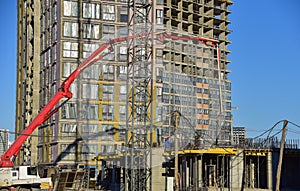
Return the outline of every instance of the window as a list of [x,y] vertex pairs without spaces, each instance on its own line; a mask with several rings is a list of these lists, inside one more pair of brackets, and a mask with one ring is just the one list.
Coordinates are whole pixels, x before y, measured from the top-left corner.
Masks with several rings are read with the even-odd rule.
[[99,24],[83,24],[83,32],[84,30],[83,38],[98,39],[99,39],[100,35],[99,34]]
[[163,98],[162,89],[161,87],[157,87],[156,92],[156,98],[158,102],[162,102],[162,96]]
[[94,99],[94,100],[98,99],[99,95],[98,93],[99,88],[97,84],[82,84],[82,98],[85,99]]
[[156,120],[157,122],[161,122],[162,120],[162,107],[161,106],[157,106],[156,109]]
[[53,61],[56,62],[57,58],[57,46],[55,43],[53,46],[53,52],[52,50],[53,54]]
[[76,2],[71,1],[67,1],[65,0],[64,3],[64,16],[78,16],[78,3]]
[[157,0],[156,3],[158,5],[164,5],[164,0]]
[[146,96],[146,92],[147,92],[146,88],[141,86],[137,86],[136,89],[136,94],[135,98],[136,96],[136,100],[137,102],[141,102],[147,99],[144,97]]
[[95,80],[99,79],[100,73],[99,66],[97,63],[96,65],[92,65],[85,69],[82,74],[82,78],[87,79],[95,79]]
[[157,9],[156,12],[156,24],[163,24],[163,10]]
[[119,126],[118,129],[118,140],[121,141],[125,141],[126,135],[126,126]]
[[67,144],[61,144],[61,160],[74,160],[76,158],[75,155],[76,151],[76,147],[73,146],[75,145]]
[[57,21],[57,4],[55,3],[53,7],[53,21]]
[[66,104],[62,106],[62,119],[75,119],[77,116],[77,104],[75,103],[66,103]]
[[78,43],[74,42],[64,42],[63,47],[63,57],[67,57],[78,58]]
[[82,127],[82,135],[83,139],[97,140],[98,138],[98,125],[96,124],[83,124]]
[[73,63],[65,62],[67,63],[63,63],[63,77],[68,77],[77,67],[77,63]]
[[120,96],[119,94],[120,101],[125,101],[127,96],[126,89],[126,85],[121,85],[120,88]]
[[124,6],[120,7],[119,8],[119,17],[120,15],[119,21],[122,22],[127,22],[128,20],[127,7],[122,7]]
[[114,86],[112,85],[103,85],[103,90],[102,88],[103,95],[102,100],[113,100],[114,96]]
[[75,82],[74,80],[70,87],[70,91],[71,91],[73,96],[71,97],[74,98],[78,98],[78,81],[75,80]]
[[127,47],[126,46],[122,46],[120,47],[119,48],[119,61],[126,61],[127,59]]
[[52,30],[52,40],[53,42],[57,41],[57,26],[58,25],[54,24]]
[[92,54],[99,46],[98,44],[83,44],[83,58],[86,58]]
[[118,36],[121,37],[127,37],[128,35],[128,28],[125,26],[122,26],[118,27]]
[[98,149],[97,145],[93,144],[83,144],[81,150],[81,160],[89,160],[93,158],[98,155]]
[[61,129],[61,133],[63,134],[61,134],[63,139],[72,139],[76,138],[77,128],[77,124],[67,123],[62,123]]
[[138,8],[137,9],[137,13],[139,14],[136,14],[136,23],[146,23],[146,19],[145,19],[146,17],[145,16],[147,11],[147,7],[140,7]]
[[114,80],[114,66],[112,65],[104,65],[104,63],[102,67],[102,71],[103,79],[106,80],[110,81]]
[[156,63],[158,64],[162,64],[163,62],[163,50],[162,49],[158,49],[157,47],[156,52]]
[[102,107],[102,120],[113,120],[114,118],[114,106],[112,105],[103,104]]
[[81,118],[83,119],[98,120],[98,105],[94,104],[83,104],[82,107]]
[[113,138],[114,132],[114,126],[109,124],[102,124],[101,135],[101,139],[102,141],[109,140],[114,140],[114,136]]
[[104,154],[109,154],[110,153],[111,154],[116,152],[115,147],[114,149],[114,145],[106,145],[102,144],[101,147],[101,153]]
[[102,28],[102,39],[105,40],[113,39],[115,36],[115,27],[111,25],[103,25]]
[[117,69],[118,75],[118,79],[121,81],[125,80],[124,81],[127,79],[127,66],[121,66],[123,65],[119,66],[118,67],[118,71]]
[[72,22],[64,22],[64,36],[67,37],[78,37],[78,23]]
[[52,72],[51,70],[52,76],[52,82],[55,82],[57,80],[56,71],[57,73],[56,68],[56,63],[54,63],[51,68]]
[[100,19],[100,5],[98,4],[87,3],[83,3],[83,18],[99,19]]
[[110,21],[114,21],[115,19],[115,9],[114,5],[102,5],[102,19],[105,20]]
[[158,83],[162,83],[163,81],[162,82],[163,78],[163,68],[156,68],[156,82]]
[[120,106],[119,107],[119,120],[121,121],[125,121],[126,119],[126,106],[122,106],[124,105]]

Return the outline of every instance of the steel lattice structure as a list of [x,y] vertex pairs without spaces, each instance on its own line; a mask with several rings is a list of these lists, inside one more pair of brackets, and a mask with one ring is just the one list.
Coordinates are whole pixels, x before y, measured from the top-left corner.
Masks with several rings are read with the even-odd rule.
[[137,36],[143,33],[143,36],[138,38],[133,38],[128,41],[128,58],[127,91],[128,98],[127,101],[127,120],[126,124],[127,128],[126,139],[126,149],[125,166],[126,164],[125,190],[136,191],[152,190],[151,184],[152,180],[152,172],[151,168],[152,162],[152,112],[153,68],[153,25],[152,27],[153,6],[152,1],[146,0],[130,0],[128,3],[128,13],[129,17],[128,24],[128,35]]

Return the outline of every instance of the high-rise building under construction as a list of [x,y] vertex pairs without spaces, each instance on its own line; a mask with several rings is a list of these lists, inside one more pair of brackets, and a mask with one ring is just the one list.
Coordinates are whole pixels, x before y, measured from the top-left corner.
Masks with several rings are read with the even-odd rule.
[[[231,52],[227,49],[229,44],[228,35],[231,31],[227,28],[230,23],[228,17],[230,13],[228,6],[233,3],[228,0],[153,0],[153,13],[148,15],[153,18],[153,36],[164,33],[175,36],[201,37],[207,39],[214,39],[215,44],[205,43],[200,41],[170,38],[154,39],[153,57],[153,89],[151,88],[153,123],[155,134],[152,145],[160,146],[164,144],[165,137],[170,136],[174,123],[172,116],[173,111],[179,111],[184,118],[179,120],[178,129],[183,129],[185,137],[181,137],[181,144],[188,144],[197,132],[201,143],[210,145],[229,144],[231,139],[231,82],[228,78],[229,71],[227,66],[230,62],[226,56]],[[66,79],[78,65],[103,43],[115,38],[129,36],[128,23],[132,15],[128,8],[128,0],[47,0],[43,1],[33,0],[18,1],[18,56],[16,132],[19,132],[28,125],[33,118],[58,90],[62,81]],[[86,69],[72,85],[70,89],[73,94],[73,98],[62,105],[58,113],[49,118],[24,145],[18,159],[18,163],[23,164],[62,165],[79,165],[96,166],[97,162],[90,160],[99,155],[121,153],[126,139],[125,129],[128,118],[126,104],[128,97],[126,85],[128,67],[128,44],[123,43],[108,49],[103,59]],[[136,100],[143,99],[137,96]]]

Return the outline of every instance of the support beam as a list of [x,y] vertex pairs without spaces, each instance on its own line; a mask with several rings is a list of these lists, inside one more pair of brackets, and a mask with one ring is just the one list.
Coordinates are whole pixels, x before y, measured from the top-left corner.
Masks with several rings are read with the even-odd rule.
[[284,123],[282,131],[282,135],[280,149],[280,153],[278,165],[277,169],[276,180],[276,189],[274,190],[279,191],[280,187],[281,171],[282,165],[283,153],[285,140],[286,134],[286,129],[288,122],[287,120],[284,120]]

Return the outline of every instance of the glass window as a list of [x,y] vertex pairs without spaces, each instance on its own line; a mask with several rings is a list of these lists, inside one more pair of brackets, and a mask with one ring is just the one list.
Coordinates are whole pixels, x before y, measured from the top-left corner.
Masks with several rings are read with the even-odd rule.
[[102,124],[101,135],[101,139],[102,141],[107,140],[114,140],[113,136],[114,134],[114,126],[109,124]]
[[120,46],[119,49],[119,61],[126,61],[127,59],[127,47],[125,46]]
[[82,127],[82,135],[83,139],[97,140],[98,138],[98,125],[96,124],[83,124]]
[[121,82],[122,81],[127,79],[127,66],[121,66],[123,65],[119,66],[118,67],[118,78]]
[[75,80],[71,85],[70,88],[71,93],[72,91],[72,97],[74,98],[78,98],[78,81]]
[[106,145],[102,144],[101,145],[101,153],[104,154],[111,154],[116,152],[114,145],[104,144]]
[[76,147],[74,145],[68,144],[61,144],[61,160],[74,160],[76,151]]
[[157,9],[156,12],[156,24],[163,24],[163,10]]
[[128,27],[126,26],[122,26],[118,27],[118,36],[121,37],[127,37],[128,35]]
[[103,78],[104,80],[113,81],[114,79],[114,66],[112,65],[107,65],[103,64],[102,67],[102,72]]
[[115,9],[114,5],[109,5],[105,4],[107,5],[102,5],[102,18],[103,20],[114,21],[115,19]]
[[119,109],[119,120],[121,121],[125,121],[126,119],[126,106],[120,106]]
[[87,79],[95,79],[95,80],[99,79],[100,73],[100,68],[99,70],[100,66],[97,64],[93,65],[92,65],[85,69],[82,74],[82,78]]
[[93,158],[98,155],[98,149],[97,145],[93,144],[83,144],[81,150],[81,159],[84,160],[89,160]]
[[68,77],[77,67],[77,63],[73,63],[67,62],[65,63],[63,63],[63,77]]
[[120,15],[119,21],[122,22],[127,22],[128,20],[127,7],[121,6],[123,7],[119,7],[119,17]]
[[121,141],[125,141],[126,133],[126,126],[119,126],[118,129],[118,140]]
[[83,44],[83,58],[86,58],[92,54],[99,46],[98,44]]
[[64,16],[78,16],[78,3],[76,2],[71,1],[67,1],[65,0],[64,3]]
[[98,99],[99,96],[98,91],[99,93],[99,88],[97,84],[82,84],[82,98],[85,99]]
[[84,119],[98,120],[98,105],[94,104],[83,104],[82,107],[81,118]]
[[103,90],[102,88],[103,95],[102,100],[113,100],[114,96],[114,86],[112,85],[103,85]]
[[73,119],[77,118],[77,104],[75,103],[67,103],[63,105],[62,108],[62,119]]
[[77,128],[77,124],[67,123],[62,123],[61,129],[62,137],[62,138],[67,139],[72,139],[76,138]]
[[103,104],[102,107],[102,120],[113,120],[114,118],[114,106],[112,105]]
[[53,20],[56,21],[57,21],[57,6],[56,2],[53,6]]
[[120,101],[125,101],[127,96],[126,85],[121,85],[120,88],[120,93],[119,97]]
[[78,23],[72,22],[64,22],[64,36],[67,37],[78,37]]
[[156,0],[156,4],[159,5],[164,5],[164,0]]
[[57,41],[57,26],[58,25],[54,24],[52,30],[52,38],[53,42]]
[[76,42],[64,42],[63,47],[63,56],[66,57],[78,58],[78,43]]
[[83,18],[99,19],[100,19],[100,6],[99,4],[89,3],[83,3]]
[[103,25],[102,28],[102,39],[105,40],[113,39],[115,36],[115,27],[112,25]]
[[99,39],[100,35],[99,34],[99,24],[83,24],[83,32],[84,30],[83,38],[98,39]]

